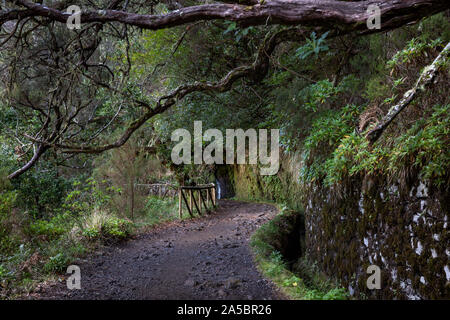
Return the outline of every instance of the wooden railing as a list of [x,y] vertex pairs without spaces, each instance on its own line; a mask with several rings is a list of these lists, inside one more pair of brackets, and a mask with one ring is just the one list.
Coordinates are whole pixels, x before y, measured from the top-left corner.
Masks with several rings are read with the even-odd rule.
[[[212,208],[216,207],[216,188],[214,184],[208,184],[210,185],[186,186],[182,186],[178,189],[179,195],[179,215],[182,219],[182,204],[184,200],[186,206],[191,217],[194,217],[194,207],[200,216],[202,213],[202,203],[206,213],[209,214]],[[187,193],[189,196],[189,202],[187,199]]]

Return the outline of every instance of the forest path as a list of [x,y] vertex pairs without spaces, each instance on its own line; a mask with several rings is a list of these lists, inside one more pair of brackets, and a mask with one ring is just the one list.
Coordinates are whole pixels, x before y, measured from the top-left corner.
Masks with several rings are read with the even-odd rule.
[[283,298],[273,285],[259,274],[253,261],[249,245],[250,235],[264,222],[271,219],[277,212],[276,208],[267,204],[250,203],[227,200],[221,200],[218,210],[210,215],[191,220],[177,221],[157,228],[132,240],[116,246],[107,247],[97,254],[77,263],[81,270],[81,290],[67,290],[65,280],[42,291],[33,298],[46,299],[258,299],[279,299]]

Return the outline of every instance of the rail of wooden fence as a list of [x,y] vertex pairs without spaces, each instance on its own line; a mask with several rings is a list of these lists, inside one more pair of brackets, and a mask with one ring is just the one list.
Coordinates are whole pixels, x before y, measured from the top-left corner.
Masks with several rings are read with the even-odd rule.
[[[194,206],[197,211],[199,215],[203,215],[202,210],[202,203],[206,213],[209,214],[211,210],[211,208],[216,206],[216,188],[214,184],[208,184],[210,185],[187,186],[182,186],[178,189],[179,195],[179,215],[182,219],[182,206],[183,200],[185,204],[191,217],[194,217]],[[189,202],[187,199],[187,193],[189,196]]]

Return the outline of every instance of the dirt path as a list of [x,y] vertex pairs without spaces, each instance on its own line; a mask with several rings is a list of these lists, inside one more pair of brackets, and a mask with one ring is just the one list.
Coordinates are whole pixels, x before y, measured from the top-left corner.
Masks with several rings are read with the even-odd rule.
[[222,200],[218,211],[209,216],[193,220],[180,221],[160,228],[121,245],[107,248],[98,254],[79,264],[81,271],[81,290],[68,290],[64,281],[39,294],[39,298],[50,299],[259,299],[279,299],[283,297],[273,288],[271,283],[261,277],[253,262],[249,246],[249,238],[256,228],[276,214],[276,209],[271,205]]

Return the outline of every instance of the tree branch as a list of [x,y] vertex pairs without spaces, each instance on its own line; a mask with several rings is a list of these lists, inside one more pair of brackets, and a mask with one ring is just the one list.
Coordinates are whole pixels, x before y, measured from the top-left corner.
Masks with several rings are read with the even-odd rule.
[[[361,1],[307,0],[272,0],[262,4],[248,5],[221,3],[217,3],[186,7],[160,15],[146,15],[114,10],[81,11],[81,23],[101,22],[99,23],[118,22],[146,29],[154,30],[173,27],[198,21],[216,19],[238,21],[248,26],[272,24],[315,26],[331,26],[335,29],[359,31],[363,33],[367,33],[381,31],[376,29],[371,30],[367,29],[366,22],[370,17],[367,9],[369,5],[376,5],[380,7],[382,24],[380,30],[390,30],[405,24],[450,8],[450,2],[441,0],[373,0]],[[47,6],[22,0],[15,0],[16,4],[27,9],[4,12],[0,15],[0,25],[7,21],[30,16],[40,16],[55,21],[66,23],[70,14]]]
[[[356,1],[310,0],[276,0],[250,6],[239,4],[215,3],[182,8],[162,15],[145,15],[116,10],[83,11],[81,15],[81,23],[103,23],[116,22],[141,28],[153,30],[173,27],[194,22],[218,19],[238,21],[247,26],[273,24],[315,26],[318,31],[331,30],[329,38],[354,32],[361,34],[379,32],[393,29],[450,8],[450,2],[439,0],[378,0]],[[257,83],[266,76],[270,65],[270,56],[280,43],[288,41],[303,41],[307,34],[300,28],[290,28],[278,32],[273,35],[266,37],[253,63],[235,68],[217,82],[198,82],[180,86],[167,95],[160,98],[153,108],[148,107],[142,115],[127,126],[122,135],[114,142],[100,146],[80,145],[71,145],[58,143],[58,132],[62,124],[61,117],[57,115],[56,119],[61,121],[56,123],[54,133],[46,139],[28,136],[26,137],[39,146],[31,160],[23,167],[10,175],[11,178],[16,177],[30,168],[48,148],[55,148],[69,154],[86,153],[94,154],[122,146],[145,122],[154,116],[163,112],[190,93],[210,91],[225,92],[231,89],[234,82],[245,77]],[[65,23],[70,15],[59,8],[53,8],[22,0],[16,0],[19,9],[0,12],[0,26],[7,21],[22,19],[29,17],[41,17],[47,20]],[[369,17],[367,7],[373,4],[379,5],[382,16],[381,29],[367,30],[366,21]]]
[[9,175],[8,175],[7,179],[12,179],[17,177],[25,172],[35,164],[46,150],[49,149],[49,146],[45,146],[41,144],[36,148],[35,149],[34,154],[32,158],[22,167]]
[[375,128],[368,132],[367,136],[366,136],[370,143],[376,142],[383,132],[402,110],[403,110],[418,96],[425,91],[426,87],[430,85],[433,81],[438,71],[441,64],[446,60],[450,50],[450,41],[430,66],[425,67],[415,85],[412,89],[406,92],[398,103],[390,108],[388,112],[383,118],[382,120]]
[[269,57],[275,49],[277,45],[285,41],[299,41],[304,40],[307,35],[303,30],[296,28],[290,28],[278,32],[266,38],[253,64],[238,67],[232,70],[220,80],[216,82],[198,82],[191,84],[180,86],[167,95],[160,98],[153,109],[148,109],[142,116],[131,123],[126,129],[119,139],[112,143],[101,146],[78,146],[55,143],[50,140],[40,140],[30,136],[26,135],[29,140],[50,147],[59,149],[65,153],[82,153],[97,154],[124,145],[136,130],[140,128],[145,122],[154,116],[165,111],[175,104],[176,102],[192,92],[203,92],[208,91],[221,92],[225,92],[231,89],[232,85],[236,80],[247,77],[256,81],[262,80],[268,71],[270,61]]

